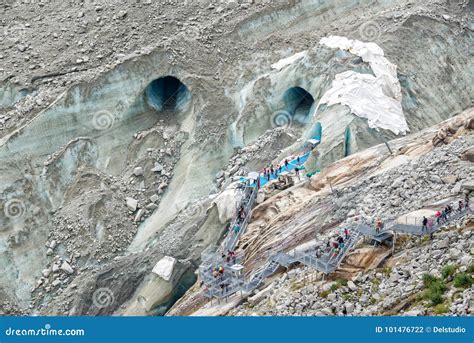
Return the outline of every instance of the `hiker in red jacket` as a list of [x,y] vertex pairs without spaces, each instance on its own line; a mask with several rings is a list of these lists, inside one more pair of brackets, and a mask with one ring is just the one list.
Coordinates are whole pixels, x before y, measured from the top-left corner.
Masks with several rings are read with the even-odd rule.
[[346,227],[344,230],[344,232],[345,238],[348,239],[349,237],[349,231]]
[[438,226],[440,223],[441,217],[442,215],[440,211],[436,211],[435,215],[437,222]]

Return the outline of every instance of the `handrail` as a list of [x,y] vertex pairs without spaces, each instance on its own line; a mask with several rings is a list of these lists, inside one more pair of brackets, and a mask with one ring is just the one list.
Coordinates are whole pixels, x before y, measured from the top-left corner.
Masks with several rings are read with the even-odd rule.
[[[412,217],[415,219],[415,223],[419,221],[418,225],[414,224],[410,224],[404,223],[399,223],[396,219],[384,225],[384,229],[379,232],[381,233],[392,230],[395,231],[403,231],[403,226],[406,226],[419,229],[420,233],[422,233],[423,229],[422,222],[423,218],[417,217]],[[431,232],[434,232],[448,223],[461,217],[466,213],[472,211],[469,207],[465,207],[461,210],[455,210],[448,216],[446,220],[443,219],[443,222],[440,221],[440,223],[434,222]],[[407,216],[404,217],[407,218]]]
[[[251,210],[256,199],[257,193],[258,192],[257,187],[248,186],[253,188],[249,198],[244,204],[244,211],[246,215],[241,225],[237,224],[239,220],[238,212],[236,217],[232,220],[228,235],[221,246],[224,248],[223,252],[230,250],[233,250],[238,239],[242,235],[246,229],[251,215]],[[237,225],[239,225],[239,231],[235,235],[233,228]],[[240,208],[240,206],[237,207]]]
[[[225,281],[227,283],[224,289],[221,288],[222,282],[219,280],[207,284],[208,290],[206,294],[210,297],[226,297],[240,290],[250,291],[258,287],[263,279],[275,272],[279,265],[286,264],[287,261],[300,262],[325,273],[330,273],[337,269],[344,258],[355,245],[362,233],[357,229],[366,224],[358,223],[359,224],[349,226],[350,234],[346,240],[344,246],[335,257],[334,254],[335,248],[333,247],[319,258],[316,258],[312,249],[301,252],[295,252],[291,255],[279,252],[269,256],[264,264],[247,277],[247,280],[239,279],[225,272],[223,276],[230,275]],[[448,221],[454,220],[462,216],[471,209],[467,208],[450,216]],[[442,223],[436,227],[439,228],[447,223]]]
[[[247,229],[251,214],[258,192],[256,185],[247,185],[244,190],[244,196],[251,187],[250,192],[237,207],[237,213],[231,222],[228,235],[220,246],[214,253],[210,253],[211,247],[205,249],[201,255],[203,262],[199,268],[199,275],[207,288],[204,292],[205,296],[222,298],[233,294],[241,290],[250,291],[258,287],[263,279],[274,273],[280,265],[285,266],[295,262],[300,262],[326,274],[330,273],[336,270],[350,251],[356,244],[359,238],[367,228],[373,229],[373,223],[368,223],[364,217],[356,223],[348,225],[349,235],[344,242],[344,246],[336,254],[336,247],[332,246],[320,256],[316,258],[314,249],[298,252],[294,251],[292,255],[283,252],[269,253],[265,263],[244,279],[243,273],[239,276],[229,271],[234,262],[241,262],[244,256],[240,254],[234,257],[232,261],[226,262],[221,255],[227,251],[233,251],[238,241]],[[408,224],[408,220],[400,224],[397,219],[390,219],[386,221],[383,228],[378,234],[388,231],[397,231],[414,234],[424,234],[422,227],[416,224],[420,218],[415,217],[415,224]],[[461,217],[472,210],[468,207],[458,210],[453,210],[447,220],[439,223],[434,223],[432,230],[426,233],[432,233],[448,223]],[[238,211],[243,205],[245,216],[239,226],[239,230],[236,234],[233,229],[239,220]],[[212,274],[215,263],[224,266],[224,272],[216,278]],[[410,227],[415,230],[407,231],[405,227]],[[373,236],[375,235],[367,233],[367,235]]]
[[[313,256],[314,253],[311,249],[303,252],[295,252],[291,255],[286,254],[279,252],[270,256],[265,263],[251,274],[247,279],[247,281],[231,278],[233,287],[232,289],[225,293],[227,297],[231,293],[240,290],[250,291],[259,286],[263,279],[270,275],[277,269],[279,265],[284,264],[288,261],[297,261],[314,268],[325,273],[329,273],[337,269],[342,261],[348,253],[356,244],[362,232],[357,229],[366,224],[358,223],[359,224],[349,226],[350,234],[346,240],[344,246],[335,257],[334,254],[335,248],[333,247],[319,258]],[[451,215],[448,221],[454,220],[462,216],[471,209],[466,208]],[[435,227],[439,228],[447,223],[441,223]],[[217,296],[215,291],[213,296]],[[394,224],[391,229],[396,225]]]

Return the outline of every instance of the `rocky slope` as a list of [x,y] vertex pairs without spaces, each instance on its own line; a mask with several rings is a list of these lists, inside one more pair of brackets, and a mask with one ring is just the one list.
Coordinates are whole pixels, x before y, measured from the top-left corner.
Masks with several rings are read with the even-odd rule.
[[[376,67],[347,49],[337,49],[319,44],[322,37],[335,35],[376,43],[396,70],[402,96],[400,104],[411,134],[465,111],[472,103],[473,70],[470,66],[472,39],[472,4],[468,1],[432,0],[422,3],[406,0],[371,2],[305,0],[284,2],[139,1],[114,3],[106,1],[8,1],[0,4],[0,264],[5,267],[0,275],[0,311],[4,313],[85,315],[108,314],[162,314],[193,281],[202,250],[220,240],[225,224],[212,202],[234,179],[269,162],[295,152],[312,133],[317,122],[323,124],[323,138],[318,155],[312,155],[311,168],[323,168],[342,158],[397,137],[389,130],[372,130],[365,119],[352,114],[346,106],[318,104],[338,74],[349,72],[376,76]],[[344,159],[311,180],[311,185],[292,189],[257,208],[248,239],[249,265],[261,263],[261,251],[273,249],[273,243],[259,234],[261,225],[276,228],[267,233],[289,241],[276,246],[286,248],[312,237],[314,228],[325,229],[344,219],[351,210],[329,195],[311,201],[316,190],[328,195],[327,181],[336,167],[335,184],[365,173],[357,167],[386,160],[386,149],[379,147],[359,156],[363,160]],[[172,278],[165,280],[151,271],[154,265],[166,255],[177,259]],[[386,202],[354,196],[354,201],[388,215],[399,213]],[[392,164],[401,163],[407,155],[417,155],[424,140],[420,135]],[[161,106],[169,93],[160,83],[171,76],[172,106]],[[301,206],[305,215],[297,219],[280,213],[290,207]],[[442,174],[421,180],[447,188],[442,178],[453,176]],[[455,186],[469,174],[464,166],[457,165]],[[437,138],[441,142],[452,134],[449,130]],[[392,179],[378,179],[381,188]]]
[[[465,316],[474,314],[474,291],[472,280],[474,274],[473,253],[474,255],[473,221],[471,220],[447,228],[435,235],[433,240],[414,238],[408,238],[396,247],[394,254],[378,268],[367,271],[363,270],[350,277],[346,274],[343,278],[321,281],[321,277],[308,268],[296,268],[282,275],[241,305],[229,311],[228,315],[326,316],[331,315],[408,315],[412,316],[425,315],[436,315]],[[437,297],[438,293],[430,291],[427,274],[439,279],[443,288],[439,293],[441,298]],[[356,256],[360,251],[356,250],[347,263],[362,262]]]
[[[397,218],[402,221],[411,221],[420,216],[420,210],[424,211],[422,215],[433,214],[433,210],[471,192],[473,175],[471,152],[474,142],[474,136],[471,127],[473,113],[471,109],[464,113],[435,127],[427,129],[417,134],[388,142],[394,153],[390,154],[385,145],[377,146],[336,162],[306,182],[270,197],[254,209],[251,224],[238,245],[237,253],[244,253],[247,273],[261,265],[270,254],[280,251],[287,252],[300,246],[318,242],[324,242],[335,235],[336,230],[352,222],[355,218],[373,221],[377,218]],[[357,273],[386,265],[395,267],[398,263],[402,271],[412,268],[410,256],[421,256],[417,262],[418,269],[408,284],[402,286],[413,287],[408,294],[399,284],[379,278],[387,293],[397,286],[399,295],[383,305],[388,309],[394,304],[419,291],[421,286],[417,280],[427,271],[434,269],[441,270],[445,264],[464,266],[458,272],[466,272],[472,262],[472,224],[464,225],[460,236],[454,229],[435,236],[445,243],[424,242],[421,249],[419,239],[405,237],[398,242],[395,254],[387,260],[393,254],[390,249],[367,250],[363,245],[346,259],[346,264],[332,278],[342,277],[346,280],[372,280],[376,272]],[[293,313],[294,307],[284,307],[291,302],[291,291],[301,280],[291,279],[271,298],[268,292],[281,283],[270,278],[260,289],[263,294],[253,296],[261,301],[267,297],[269,301],[250,310],[245,306],[228,313],[233,314],[305,314],[300,305]],[[183,314],[224,314],[244,300],[238,295],[223,305],[212,305],[203,297],[199,285],[195,287],[170,310],[170,315]],[[303,307],[308,307],[308,314],[329,314],[332,310],[324,299],[319,299],[317,294],[328,291],[333,283],[321,282],[323,275],[305,268],[288,271],[289,275],[298,274],[300,278],[313,280],[308,289],[313,289],[312,294],[306,292],[302,298]],[[369,309],[359,303],[357,314],[382,314],[384,307],[378,306]],[[341,292],[337,309],[339,314],[344,308],[342,298],[356,298],[354,289],[349,292],[346,287]],[[441,264],[433,269],[429,257],[433,251],[432,258]],[[365,285],[366,297],[372,291]],[[470,299],[471,291],[466,291],[465,298]],[[251,296],[248,300],[250,304],[255,302]],[[451,240],[446,246],[446,236]],[[301,293],[295,292],[293,296],[298,297]],[[288,279],[285,275],[276,279]],[[329,300],[337,299],[332,294]],[[449,138],[444,134],[451,131]]]

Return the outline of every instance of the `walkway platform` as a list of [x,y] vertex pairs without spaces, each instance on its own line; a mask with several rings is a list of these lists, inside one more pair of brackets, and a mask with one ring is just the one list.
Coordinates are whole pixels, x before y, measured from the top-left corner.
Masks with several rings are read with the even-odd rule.
[[[423,228],[421,218],[410,218],[410,222],[401,220],[386,221],[382,231],[378,232],[369,224],[362,222],[352,224],[347,227],[349,235],[339,247],[332,246],[323,252],[317,252],[314,247],[292,253],[278,252],[269,257],[262,267],[252,272],[248,278],[244,280],[244,274],[242,270],[243,256],[236,256],[231,262],[225,258],[228,251],[234,251],[239,240],[246,230],[251,217],[251,213],[255,204],[258,190],[257,181],[246,178],[242,178],[246,183],[242,200],[237,206],[236,210],[243,207],[245,216],[241,218],[236,214],[232,221],[228,235],[219,247],[210,247],[201,254],[202,263],[199,268],[199,275],[206,288],[204,293],[207,298],[226,298],[240,291],[249,292],[260,286],[264,279],[275,273],[281,267],[287,268],[293,264],[299,262],[327,275],[337,270],[344,259],[355,246],[361,237],[368,237],[377,242],[381,243],[390,239],[396,232],[413,235],[425,235],[431,233],[471,212],[470,208],[459,211],[454,211],[447,221],[439,224],[435,224],[430,232]],[[309,157],[310,151],[288,163],[288,167],[283,167],[283,172],[289,172],[298,167],[301,171]],[[261,188],[269,182],[264,175],[259,175]],[[271,175],[270,180],[278,179],[278,175]],[[215,272],[219,267],[223,267],[223,272]],[[316,246],[324,246],[323,241]],[[237,226],[238,230],[233,229]]]

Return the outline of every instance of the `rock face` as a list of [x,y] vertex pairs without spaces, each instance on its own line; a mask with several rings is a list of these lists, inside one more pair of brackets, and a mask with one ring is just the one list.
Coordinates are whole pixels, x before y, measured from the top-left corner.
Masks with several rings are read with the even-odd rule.
[[[232,309],[227,315],[304,316],[353,315],[357,316],[378,315],[398,315],[415,316],[436,314],[436,307],[432,306],[428,300],[415,301],[422,296],[425,287],[422,275],[429,274],[443,278],[439,272],[448,266],[452,266],[454,274],[464,273],[463,262],[472,263],[471,255],[460,258],[461,254],[470,254],[474,240],[473,230],[474,226],[471,218],[470,224],[465,223],[459,231],[456,226],[435,234],[433,241],[427,241],[421,245],[415,238],[410,238],[396,249],[395,255],[386,261],[385,267],[358,273],[348,280],[323,281],[321,275],[306,267],[293,270],[293,277],[273,281],[267,288],[246,300],[243,304]],[[469,286],[456,288],[447,278],[447,289],[443,294],[443,301],[451,306],[441,307],[449,316],[472,315],[474,308],[470,305],[472,301],[472,290]],[[463,249],[454,253],[449,249],[444,249],[439,254],[440,242],[448,241],[450,246],[459,246]]]
[[[434,147],[430,141],[442,126],[450,125],[448,121],[438,126],[400,140],[389,142],[395,153],[391,156],[384,145],[375,147],[336,162],[311,178],[305,187],[295,186],[269,198],[252,211],[252,221],[240,241],[237,252],[245,254],[245,269],[252,270],[259,268],[266,260],[267,252],[291,251],[302,244],[309,244],[316,235],[316,241],[323,242],[334,235],[332,228],[336,226],[340,228],[354,221],[356,217],[372,221],[378,218],[403,218],[417,208],[433,214],[433,208],[440,208],[451,202],[456,209],[457,198],[465,196],[460,185],[470,182],[474,175],[471,166],[461,159],[461,153],[472,145],[474,137],[472,131],[463,130],[448,144]],[[407,244],[400,247],[397,253],[402,262],[396,258],[384,269],[375,269],[393,253],[389,247],[379,250],[369,247],[361,247],[347,257],[342,268],[333,278],[345,278],[346,282],[320,282],[322,276],[308,268],[290,270],[280,282],[270,278],[262,289],[273,284],[271,296],[251,297],[252,309],[244,305],[229,312],[230,315],[248,315],[255,313],[262,315],[374,315],[394,310],[393,314],[402,314],[393,306],[400,301],[409,301],[405,297],[421,291],[420,281],[422,273],[431,271],[434,261],[440,264],[437,273],[447,264],[463,265],[469,261],[462,256],[471,252],[470,244],[459,244],[471,240],[472,233],[470,225],[461,236],[456,234],[455,227],[435,236],[435,242],[425,241],[422,246],[414,239],[402,238]],[[187,295],[179,304],[180,309],[191,313],[197,309],[186,307]],[[377,291],[371,287],[373,283],[381,286]],[[188,298],[193,299],[197,294],[190,294]],[[458,184],[460,189],[453,193]],[[424,309],[417,309],[426,314]]]
[[474,162],[474,147],[469,147],[469,148],[464,151],[463,151],[462,155],[462,159],[470,162]]
[[136,210],[138,205],[138,201],[135,199],[128,197],[126,199],[127,206],[131,212]]
[[174,267],[176,263],[176,259],[172,257],[166,256],[161,259],[161,260],[157,262],[152,271],[154,273],[162,278],[166,281],[170,281],[172,275],[174,270]]
[[472,118],[470,117],[464,120],[458,120],[452,121],[447,125],[442,127],[435,136],[432,141],[434,146],[438,146],[442,144],[447,144],[452,141],[455,137],[465,129],[469,129],[470,123]]
[[[385,57],[399,69],[398,80],[403,96],[402,109],[411,133],[435,124],[471,105],[473,71],[470,65],[469,7],[462,4],[430,0],[423,6],[413,6],[402,0],[371,3],[346,0],[320,1],[265,2],[213,4],[200,1],[182,2],[126,1],[115,7],[88,1],[59,2],[43,1],[3,1],[0,52],[0,260],[13,264],[0,273],[0,298],[11,313],[70,314],[87,315],[112,314],[134,295],[152,268],[151,262],[167,254],[198,263],[202,250],[218,241],[235,204],[222,203],[220,212],[208,207],[221,191],[250,171],[257,170],[299,150],[319,121],[324,128],[323,140],[308,165],[311,172],[394,136],[392,132],[368,130],[367,121],[352,115],[341,105],[316,107],[322,95],[330,88],[337,74],[349,71],[371,76],[374,70],[370,64],[348,51],[318,45],[321,38],[335,33],[381,46]],[[283,213],[328,184],[326,179],[312,181],[314,189],[290,190],[270,207],[266,198],[255,214],[274,235],[276,247],[285,238],[288,246],[306,240],[310,234],[344,218],[352,203],[359,202],[388,214],[415,199],[408,189],[387,199],[348,195],[342,208],[333,207],[336,200],[329,197],[305,205],[305,216],[298,222]],[[427,187],[436,179],[443,191],[460,189],[468,173],[463,167],[455,166],[456,181],[443,173],[427,177]],[[90,306],[91,286],[110,289],[115,296],[111,306],[100,308]],[[257,265],[264,237],[255,222],[246,239],[262,243],[249,245],[249,263]],[[460,125],[445,129],[435,142],[441,147],[461,135]],[[413,166],[411,175],[399,175],[422,187],[424,176]],[[166,88],[177,84],[176,99],[166,102]],[[375,35],[365,33],[365,22],[375,22]],[[278,217],[288,230],[267,222]],[[65,260],[75,272],[60,270]],[[375,179],[382,190],[388,179]],[[162,286],[167,295],[174,281]],[[452,156],[436,156],[453,163]],[[47,243],[54,239],[59,243],[54,247]],[[362,163],[350,160],[355,169]],[[417,148],[396,146],[413,152]],[[114,35],[98,35],[99,30]],[[120,275],[111,281],[109,274]]]
[[219,215],[219,219],[221,223],[225,223],[226,221],[230,220],[235,213],[235,204],[241,199],[241,195],[236,188],[235,184],[230,184],[221,194],[212,201],[216,206],[218,210]]

